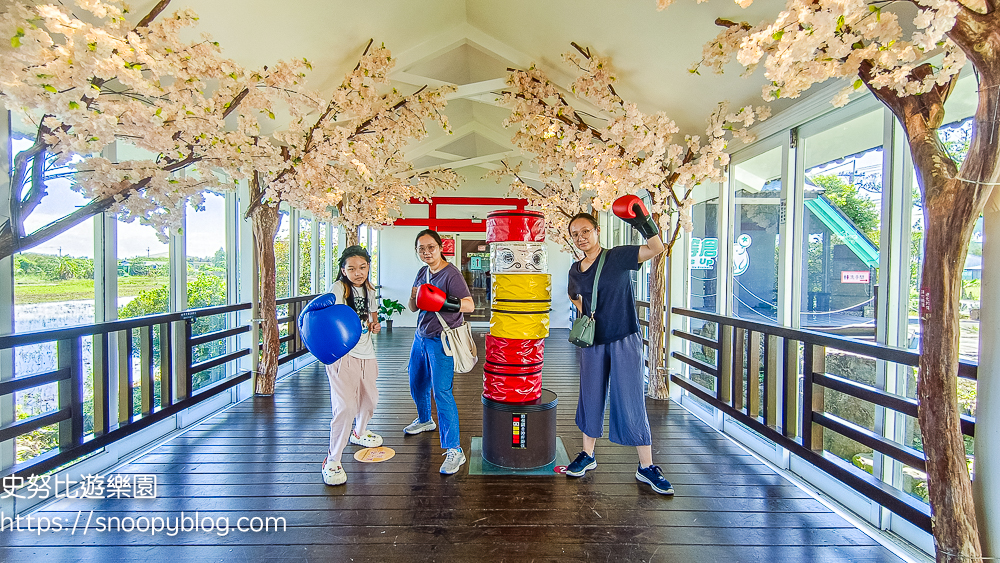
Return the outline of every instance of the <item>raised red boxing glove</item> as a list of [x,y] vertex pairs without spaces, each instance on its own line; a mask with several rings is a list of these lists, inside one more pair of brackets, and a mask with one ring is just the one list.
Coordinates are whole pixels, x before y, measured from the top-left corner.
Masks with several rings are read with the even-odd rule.
[[625,195],[615,200],[612,206],[613,213],[638,230],[643,237],[648,239],[659,234],[658,227],[650,215],[641,199],[634,195]]
[[419,309],[431,312],[460,312],[461,303],[459,298],[447,295],[444,291],[437,287],[430,284],[422,284],[418,289],[416,297],[416,304]]

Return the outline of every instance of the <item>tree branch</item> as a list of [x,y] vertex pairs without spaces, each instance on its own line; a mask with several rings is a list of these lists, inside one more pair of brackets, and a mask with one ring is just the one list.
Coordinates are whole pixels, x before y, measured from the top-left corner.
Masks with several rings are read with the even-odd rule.
[[[915,162],[921,160],[920,155],[925,154],[928,158],[923,162],[934,162],[934,170],[922,170],[921,174],[942,174],[948,178],[954,178],[957,174],[957,165],[947,154],[936,132],[944,120],[944,104],[953,90],[957,81],[957,74],[946,84],[942,85],[935,84],[927,93],[903,96],[898,95],[894,89],[888,87],[874,88],[871,84],[874,74],[874,66],[870,60],[863,60],[860,65],[859,74],[863,82],[873,94],[889,108],[904,127],[910,143]],[[928,62],[913,69],[911,75],[913,80],[921,81],[933,73],[933,68]],[[941,183],[929,182],[922,182],[925,189],[932,190]],[[934,193],[924,193],[924,199],[927,203],[933,199]]]
[[134,29],[138,29],[147,26],[167,8],[171,0],[160,0],[150,11],[150,12],[137,23]]
[[249,88],[244,88],[241,92],[231,100],[222,115],[223,119],[227,118],[238,106],[242,101],[249,93]]
[[29,235],[22,237],[15,236],[11,241],[0,241],[0,257],[6,257],[18,252],[22,252],[40,244],[74,227],[89,218],[108,209],[114,202],[114,198],[108,197],[100,200],[94,200],[73,212],[36,230]]

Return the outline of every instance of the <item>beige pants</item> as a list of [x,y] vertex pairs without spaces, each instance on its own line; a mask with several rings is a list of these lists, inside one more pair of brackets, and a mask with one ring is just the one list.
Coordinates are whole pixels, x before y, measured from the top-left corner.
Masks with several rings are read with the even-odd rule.
[[376,382],[378,375],[378,367],[375,359],[360,359],[347,355],[333,364],[325,366],[331,389],[332,414],[329,451],[331,460],[339,461],[344,449],[348,443],[349,435],[352,430],[352,422],[356,421],[355,428],[358,435],[364,435],[367,424],[372,417],[378,401],[378,393]]

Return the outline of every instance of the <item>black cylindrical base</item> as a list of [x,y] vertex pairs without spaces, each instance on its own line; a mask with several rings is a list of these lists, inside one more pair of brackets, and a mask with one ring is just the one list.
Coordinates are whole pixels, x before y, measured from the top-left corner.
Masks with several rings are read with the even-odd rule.
[[515,469],[530,469],[544,466],[554,461],[556,445],[556,407],[558,399],[556,394],[546,389],[542,389],[540,398],[534,401],[523,403],[502,403],[483,397],[483,424],[482,455],[485,460],[497,466]]

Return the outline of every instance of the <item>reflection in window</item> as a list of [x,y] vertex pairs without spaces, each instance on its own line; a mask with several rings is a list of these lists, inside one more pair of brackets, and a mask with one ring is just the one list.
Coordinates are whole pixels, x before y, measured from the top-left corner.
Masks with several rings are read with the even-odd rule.
[[692,209],[692,218],[694,230],[691,235],[689,269],[690,267],[690,308],[713,313],[717,312],[718,280],[718,256],[719,252],[718,227],[719,222],[717,201],[695,204]]
[[732,243],[733,309],[735,316],[773,323],[778,317],[778,260],[781,241],[781,218],[782,194],[781,171],[782,147],[776,147],[764,153],[734,166],[733,180],[735,191],[735,217]]
[[801,313],[800,321],[803,328],[842,333],[874,339],[879,265],[879,243],[881,224],[883,151],[882,146],[883,112],[878,110],[836,125],[803,139],[805,160],[804,209],[803,225],[806,243],[803,248]]

